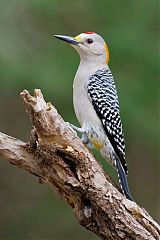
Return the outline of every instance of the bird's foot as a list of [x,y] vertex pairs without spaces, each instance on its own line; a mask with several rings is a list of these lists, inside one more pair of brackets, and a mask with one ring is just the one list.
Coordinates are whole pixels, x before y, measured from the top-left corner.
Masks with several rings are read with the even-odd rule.
[[72,124],[68,122],[66,122],[67,125],[70,130],[74,135],[74,137],[77,137],[77,132],[78,132],[82,133],[82,137],[81,139],[83,143],[84,144],[90,149],[94,148],[93,147],[93,146],[89,138],[88,137],[87,133],[82,129],[84,128],[81,128],[77,127]]
[[[83,133],[83,131],[82,128],[79,128],[68,122],[66,122],[66,123],[71,132],[74,134],[74,137],[77,137],[77,132]],[[76,132],[76,131],[78,131]]]

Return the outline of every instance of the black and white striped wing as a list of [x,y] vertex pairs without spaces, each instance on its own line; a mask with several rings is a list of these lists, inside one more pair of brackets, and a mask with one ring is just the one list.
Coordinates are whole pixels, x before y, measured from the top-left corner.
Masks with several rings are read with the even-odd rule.
[[124,137],[121,120],[120,115],[119,104],[118,97],[114,81],[111,71],[108,69],[101,69],[103,70],[98,70],[95,74],[90,77],[89,80],[87,87],[88,95],[92,103],[97,114],[101,120],[105,131],[110,142],[116,154],[120,160],[125,171],[127,174],[127,168],[125,160],[125,148]]

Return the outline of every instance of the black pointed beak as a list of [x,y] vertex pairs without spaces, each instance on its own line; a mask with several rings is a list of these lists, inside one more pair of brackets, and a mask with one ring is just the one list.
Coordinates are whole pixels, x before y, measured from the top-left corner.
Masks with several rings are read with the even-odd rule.
[[74,38],[69,36],[59,35],[54,35],[55,38],[56,36],[56,38],[64,41],[74,45],[78,45],[80,43]]

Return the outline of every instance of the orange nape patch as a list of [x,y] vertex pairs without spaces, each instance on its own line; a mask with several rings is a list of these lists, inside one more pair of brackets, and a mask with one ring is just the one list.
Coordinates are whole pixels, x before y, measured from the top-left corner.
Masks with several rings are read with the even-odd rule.
[[105,42],[105,46],[106,56],[106,63],[108,66],[109,58],[109,50],[107,44]]

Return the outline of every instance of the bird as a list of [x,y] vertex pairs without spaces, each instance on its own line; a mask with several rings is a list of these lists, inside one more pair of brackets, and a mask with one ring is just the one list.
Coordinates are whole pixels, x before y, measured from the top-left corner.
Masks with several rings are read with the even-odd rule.
[[112,73],[108,65],[110,56],[108,46],[103,38],[95,32],[85,32],[74,37],[63,35],[53,35],[58,39],[62,40],[68,43],[77,51],[80,56],[80,63],[73,82],[73,102],[75,113],[81,127],[77,127],[72,124],[70,124],[73,130],[82,133],[82,142],[87,145],[88,148],[95,148],[99,150],[101,154],[112,166],[116,168],[118,175],[121,188],[123,193],[128,200],[134,201],[129,188],[127,178],[128,171],[125,156],[125,145],[124,134],[120,114],[119,100],[115,83]]

